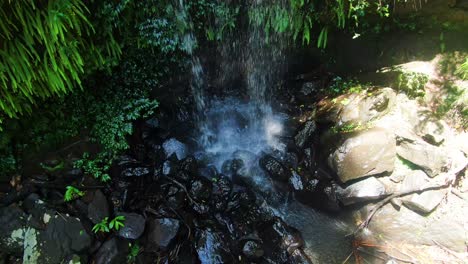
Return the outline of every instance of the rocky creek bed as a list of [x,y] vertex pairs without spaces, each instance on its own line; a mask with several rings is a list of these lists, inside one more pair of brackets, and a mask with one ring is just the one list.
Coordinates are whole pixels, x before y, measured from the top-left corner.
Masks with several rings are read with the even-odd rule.
[[[296,99],[315,101],[318,93],[313,90],[323,82],[296,82],[295,94],[284,95],[276,110],[286,116],[283,129],[276,137],[284,146],[283,150],[270,150],[259,153],[237,151],[218,168],[210,163],[209,154],[197,152],[196,141],[191,133],[195,127],[190,110],[191,101],[179,99],[176,103],[163,101],[156,117],[137,122],[134,135],[130,138],[131,150],[117,159],[110,170],[111,182],[104,184],[70,166],[80,151],[77,145],[59,155],[66,158],[65,168],[57,171],[44,171],[12,178],[1,198],[0,219],[0,246],[2,263],[187,263],[337,263],[357,261],[362,257],[373,263],[420,262],[431,252],[451,263],[462,263],[466,256],[467,231],[466,214],[467,184],[464,175],[467,163],[466,133],[458,133],[442,121],[430,119],[424,107],[389,88],[380,88],[323,100],[313,105],[302,107]],[[93,232],[92,227],[106,217],[110,219],[116,216],[125,216],[124,228],[109,233]],[[64,188],[69,185],[77,186],[86,193],[84,197],[64,203]],[[252,163],[262,171],[263,179],[252,175]],[[53,167],[58,161],[49,158],[45,163]],[[238,113],[236,120],[242,123],[244,117]],[[384,204],[377,203],[388,197],[392,198]],[[409,191],[413,193],[391,197]]]

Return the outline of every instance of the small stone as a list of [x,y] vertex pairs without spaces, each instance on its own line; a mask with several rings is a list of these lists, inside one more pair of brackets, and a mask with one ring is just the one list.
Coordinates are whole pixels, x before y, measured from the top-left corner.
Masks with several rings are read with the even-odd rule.
[[386,194],[385,186],[378,180],[374,176],[350,185],[344,189],[340,188],[337,188],[337,194],[338,198],[344,205],[348,205],[360,202],[368,201],[378,199],[382,197]]
[[138,239],[143,233],[145,226],[145,221],[144,217],[138,214],[134,213],[120,213],[116,215],[124,216],[125,217],[124,226],[120,228],[118,232],[118,236],[129,239]]
[[179,221],[177,219],[167,218],[159,219],[150,220],[148,227],[149,230],[147,239],[149,248],[159,248],[163,250],[166,250],[176,236],[178,232],[180,225]]
[[256,259],[260,258],[264,255],[264,251],[260,243],[250,240],[245,243],[242,250],[243,254],[249,259]]

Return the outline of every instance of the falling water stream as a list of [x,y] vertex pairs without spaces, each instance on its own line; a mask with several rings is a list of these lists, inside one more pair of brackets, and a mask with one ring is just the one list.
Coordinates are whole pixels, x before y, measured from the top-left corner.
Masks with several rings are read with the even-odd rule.
[[[221,68],[225,70],[231,70],[235,67],[228,67],[230,56],[240,56],[246,81],[248,100],[237,98],[221,98],[211,97],[205,92],[204,73],[200,60],[193,50],[197,42],[194,34],[190,31],[183,36],[183,42],[187,51],[191,57],[192,80],[191,85],[194,100],[197,119],[197,129],[196,136],[200,151],[220,172],[225,161],[235,158],[243,160],[244,166],[242,176],[254,191],[262,207],[283,220],[300,231],[305,242],[304,251],[314,263],[341,263],[350,253],[349,242],[345,237],[350,231],[350,227],[341,220],[334,218],[302,204],[291,198],[290,194],[276,191],[272,181],[259,166],[258,159],[265,153],[273,153],[280,156],[285,150],[285,146],[280,140],[283,130],[283,125],[288,118],[285,114],[279,114],[271,107],[269,97],[274,86],[280,81],[282,69],[285,63],[285,56],[282,49],[280,35],[271,40],[272,45],[265,44],[263,29],[253,24],[249,28],[244,43],[226,41],[220,45],[232,45],[222,50],[231,50],[230,54],[222,54]],[[189,22],[185,9],[184,0],[179,0],[179,17]],[[256,0],[250,5],[256,5]],[[230,74],[228,71],[220,74]]]

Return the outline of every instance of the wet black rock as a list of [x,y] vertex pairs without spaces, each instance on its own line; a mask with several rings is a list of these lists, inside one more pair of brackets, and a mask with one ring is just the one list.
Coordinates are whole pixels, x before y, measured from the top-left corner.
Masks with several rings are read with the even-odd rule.
[[296,145],[300,148],[304,148],[306,145],[311,139],[313,134],[316,129],[316,126],[315,121],[307,121],[304,126],[298,133],[295,137],[295,141]]
[[125,217],[124,226],[119,230],[118,235],[118,236],[129,239],[138,239],[143,233],[145,226],[145,218],[142,216],[138,214],[134,213],[118,213],[117,215],[123,216]]
[[158,118],[154,117],[145,121],[145,126],[150,129],[155,129],[159,127],[160,126],[160,122]]
[[127,263],[127,255],[129,250],[128,245],[128,241],[114,237],[105,242],[99,249],[94,258],[94,263],[99,264],[112,264]]
[[226,207],[229,200],[232,188],[232,182],[227,177],[223,177],[221,178],[213,178],[214,180],[212,192],[213,196],[212,202],[214,206],[217,211],[222,211],[226,210]]
[[222,166],[221,171],[223,174],[231,176],[232,175],[237,174],[240,169],[244,166],[244,164],[243,160],[239,159],[229,159],[224,162]]
[[26,218],[26,214],[20,209],[17,207],[12,206],[0,208],[0,247],[2,252],[12,254],[20,254],[23,250],[24,234],[25,230]]
[[174,209],[176,209],[182,207],[185,203],[185,195],[184,191],[179,188],[181,187],[171,186],[167,189],[165,197],[166,197],[166,205]]
[[289,180],[290,176],[290,174],[288,170],[276,159],[269,155],[266,155],[261,158],[259,162],[261,167],[267,172],[272,179],[285,182]]
[[193,181],[190,186],[189,193],[190,196],[197,201],[208,201],[211,195],[212,186],[211,182],[203,178],[199,178],[199,179]]
[[260,242],[251,240],[245,242],[243,247],[242,250],[243,253],[248,259],[253,260],[261,258],[264,254],[264,251],[262,246]]
[[291,176],[289,180],[290,186],[292,186],[293,190],[297,191],[301,191],[305,189],[307,185],[307,182],[305,182],[302,176],[295,171],[292,171],[292,172]]
[[208,167],[199,168],[198,171],[198,175],[203,177],[209,180],[216,177],[218,174],[218,172],[215,166],[206,166]]
[[124,177],[142,177],[150,175],[150,169],[145,167],[137,167],[133,168],[126,168],[126,169],[122,171],[121,176]]
[[223,237],[222,233],[216,232],[210,229],[205,230],[197,230],[196,235],[195,234],[196,239],[195,248],[199,259],[202,264],[211,264],[230,263],[234,263],[235,261],[234,257],[230,254],[230,250],[227,244],[227,240]]
[[31,193],[23,202],[23,207],[27,213],[38,219],[42,219],[43,215],[48,211],[48,209],[44,201],[40,199],[39,195],[35,193]]
[[[261,229],[261,235],[262,239],[265,243],[264,246],[269,249],[265,251],[265,258],[276,263],[297,263],[295,262],[291,262],[291,257],[294,255],[303,255],[301,248],[303,247],[304,243],[299,231],[289,226],[280,219],[278,218],[272,222],[268,225]],[[304,263],[310,263],[309,261]],[[305,255],[302,257],[306,258]]]
[[148,228],[147,241],[146,248],[153,249],[157,250],[158,248],[162,250],[167,250],[170,245],[174,240],[179,230],[180,224],[179,220],[170,218],[165,218],[161,219],[154,219],[150,220],[148,224]]
[[91,202],[88,206],[88,217],[94,225],[95,224],[99,223],[104,218],[109,216],[109,206],[107,200],[107,199],[104,195],[100,190],[98,190],[94,192],[94,196],[92,201]]
[[183,143],[174,138],[171,138],[167,140],[162,145],[167,158],[168,158],[172,155],[175,154],[178,160],[182,160],[187,157],[187,153],[188,151],[186,145]]
[[83,177],[83,170],[78,168],[74,168],[74,169],[69,170],[65,173],[66,177],[66,178],[70,178],[74,180],[79,179],[82,175]]
[[129,166],[133,166],[137,164],[139,164],[139,162],[135,159],[130,156],[126,155],[121,155],[123,156],[118,157],[116,161],[117,165],[120,166],[124,167]]
[[178,170],[177,169],[176,163],[170,160],[167,160],[163,163],[162,170],[163,175],[165,175],[176,174],[174,173]]
[[182,170],[193,175],[196,174],[198,166],[197,165],[197,160],[192,156],[188,156],[188,157],[184,159],[181,163],[179,167],[179,170]]
[[314,81],[312,82],[307,82],[303,83],[299,92],[300,92],[300,95],[305,96],[310,96],[315,94],[321,89],[322,85],[322,83],[318,81]]

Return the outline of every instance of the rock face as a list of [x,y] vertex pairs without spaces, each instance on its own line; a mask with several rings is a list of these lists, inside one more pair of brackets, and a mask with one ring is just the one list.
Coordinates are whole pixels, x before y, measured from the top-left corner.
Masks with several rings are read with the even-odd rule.
[[109,216],[109,206],[106,198],[103,193],[99,190],[95,191],[94,196],[92,201],[88,206],[88,217],[93,223],[94,224],[98,223],[104,218]]
[[126,263],[127,260],[128,242],[114,237],[104,243],[99,249],[94,258],[95,264],[111,264]]
[[0,209],[0,247],[2,250],[2,252],[13,254],[18,254],[22,252],[24,243],[24,234],[26,231],[25,223],[26,225],[26,216],[22,210],[16,207],[5,207]]
[[261,158],[259,162],[261,167],[275,180],[280,181],[288,181],[290,176],[289,172],[284,167],[278,160],[273,157],[269,155],[266,155]]
[[392,172],[394,167],[394,163],[396,155],[396,145],[394,137],[383,129],[378,128],[374,128],[369,130],[360,132],[349,137],[329,156],[328,162],[330,166],[337,174],[342,182],[387,172]]
[[187,148],[185,144],[181,142],[174,138],[173,138],[166,140],[163,144],[163,148],[167,158],[174,154],[177,156],[177,159],[181,160],[187,157]]
[[143,233],[145,226],[145,221],[144,217],[138,214],[134,213],[119,213],[118,215],[124,216],[125,218],[124,227],[121,228],[118,233],[119,236],[124,238],[131,239],[138,239]]
[[196,251],[201,264],[214,264],[229,263],[233,263],[233,257],[229,254],[230,251],[224,240],[222,238],[220,234],[211,230],[201,230],[196,233]]
[[446,162],[445,159],[445,153],[444,153],[436,147],[433,146],[421,140],[410,141],[408,140],[404,140],[398,143],[397,151],[398,155],[414,164],[418,166],[431,177],[434,177],[440,174]]
[[264,251],[261,244],[259,242],[250,240],[246,242],[245,242],[243,247],[242,250],[243,254],[249,259],[253,260],[261,258],[264,254]]
[[371,177],[364,180],[358,182],[346,187],[345,189],[338,188],[337,193],[338,198],[344,205],[348,205],[353,204],[359,202],[367,201],[377,199],[382,197],[386,194],[386,190],[384,185],[378,180],[374,177]]
[[302,130],[301,129],[297,135],[296,135],[294,139],[297,146],[301,148],[304,148],[306,144],[311,137],[316,128],[316,125],[314,121],[307,121],[304,126]]
[[357,94],[346,94],[338,97],[334,100],[324,100],[319,103],[318,116],[318,122],[331,122],[340,125],[352,123],[359,123],[364,124],[370,121],[377,119],[386,114],[394,107],[396,99],[396,93],[390,88],[383,88],[369,95],[365,93]]
[[167,248],[177,235],[179,228],[180,224],[178,220],[169,218],[165,218],[161,219],[150,220],[148,226],[147,247],[156,249],[159,248],[166,250]]
[[24,263],[61,263],[61,261],[71,259],[73,255],[85,252],[91,245],[91,238],[84,229],[82,223],[76,218],[66,216],[62,217],[56,215],[50,219],[50,221],[44,231],[36,231],[33,229],[28,229],[25,235],[25,243],[23,259]]

